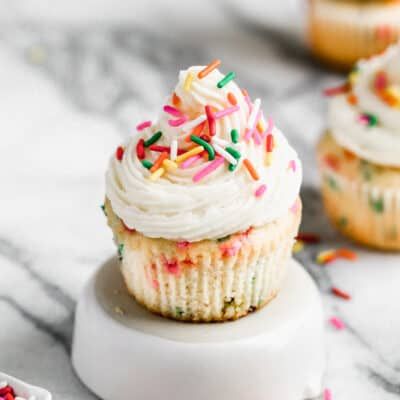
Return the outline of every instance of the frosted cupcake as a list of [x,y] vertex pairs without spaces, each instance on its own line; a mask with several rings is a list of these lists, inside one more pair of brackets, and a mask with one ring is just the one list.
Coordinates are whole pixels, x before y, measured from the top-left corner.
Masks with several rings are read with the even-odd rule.
[[309,40],[312,52],[319,58],[333,66],[349,70],[357,60],[368,57],[381,52],[387,47],[398,40],[400,32],[400,2],[396,0],[310,0],[309,15]]
[[320,141],[318,148],[318,157],[323,179],[322,190],[324,202],[329,216],[333,223],[346,235],[361,243],[382,249],[393,250],[400,250],[400,46],[392,46],[385,54],[366,61],[360,62],[356,71],[351,74],[351,82],[338,89],[329,91],[334,95],[329,106],[329,130]]
[[105,211],[119,249],[122,273],[128,289],[137,301],[152,311],[171,318],[192,321],[220,321],[238,318],[267,304],[280,290],[300,220],[301,206],[298,197],[301,180],[301,163],[283,135],[273,124],[271,118],[265,123],[259,98],[253,102],[234,82],[234,72],[223,76],[216,68],[220,62],[215,61],[206,67],[192,67],[179,73],[179,81],[172,95],[167,98],[158,119],[141,123],[127,144],[118,148],[111,160],[107,173]]

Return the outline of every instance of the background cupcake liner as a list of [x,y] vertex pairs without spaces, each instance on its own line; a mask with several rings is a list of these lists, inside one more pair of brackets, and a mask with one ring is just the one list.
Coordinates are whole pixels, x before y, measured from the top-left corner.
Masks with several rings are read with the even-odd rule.
[[300,221],[300,205],[280,219],[261,228],[251,229],[244,233],[237,233],[221,240],[213,241],[207,240],[195,243],[179,242],[148,238],[138,233],[127,231],[117,216],[113,213],[109,203],[106,203],[106,212],[120,250],[122,273],[129,292],[135,297],[137,301],[152,311],[171,318],[190,321],[219,321],[236,319],[266,304],[277,295],[286,274],[287,265]]
[[354,4],[350,2],[341,2],[329,0],[311,0],[309,10],[309,40],[312,52],[319,58],[335,67],[346,69],[351,68],[358,59],[368,57],[381,52],[391,44],[396,42],[400,36],[400,4]]
[[400,188],[389,188],[366,182],[352,181],[335,171],[326,167],[322,167],[322,194],[325,207],[328,215],[333,224],[345,235],[365,245],[386,250],[400,250]]

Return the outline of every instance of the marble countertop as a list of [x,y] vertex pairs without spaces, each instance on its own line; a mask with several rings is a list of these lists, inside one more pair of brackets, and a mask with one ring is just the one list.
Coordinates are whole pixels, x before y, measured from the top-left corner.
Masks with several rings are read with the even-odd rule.
[[[288,136],[304,161],[305,176],[303,188],[304,214],[303,230],[317,232],[324,238],[321,244],[308,247],[296,256],[313,276],[321,291],[327,318],[333,315],[343,318],[348,328],[337,332],[326,324],[329,361],[326,382],[336,399],[391,400],[400,399],[400,257],[355,248],[359,256],[358,262],[339,261],[328,267],[320,267],[314,263],[316,253],[321,249],[351,244],[340,238],[329,226],[321,207],[314,151],[315,143],[325,124],[326,104],[321,95],[322,88],[339,81],[341,77],[325,70],[311,60],[296,33],[301,10],[282,2],[249,1],[245,10],[236,5],[236,1],[171,2],[152,2],[152,8],[142,2],[111,0],[72,2],[0,0],[0,179],[2,183],[0,201],[0,370],[49,389],[59,400],[82,400],[94,398],[75,376],[69,363],[74,310],[78,294],[93,270],[115,250],[100,208],[104,192],[104,173],[110,152],[131,132],[137,121],[155,111],[160,104],[160,99],[175,85],[177,70],[182,66],[206,63],[214,57],[222,58],[225,70],[234,69],[242,86],[263,99],[265,109]],[[348,302],[330,296],[329,289],[333,284],[350,292],[354,299]]]

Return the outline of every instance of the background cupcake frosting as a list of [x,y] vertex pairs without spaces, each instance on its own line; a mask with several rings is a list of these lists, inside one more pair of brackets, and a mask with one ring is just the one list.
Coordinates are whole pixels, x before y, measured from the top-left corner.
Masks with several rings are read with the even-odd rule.
[[[171,126],[169,121],[175,118],[163,111],[152,125],[144,131],[135,133],[127,145],[124,158],[120,161],[113,156],[110,161],[107,177],[106,193],[115,212],[129,228],[135,229],[148,237],[178,240],[198,241],[204,239],[216,239],[239,231],[243,231],[252,226],[261,226],[284,215],[295,202],[299,192],[302,175],[301,164],[296,153],[279,130],[273,126],[273,121],[269,119],[265,129],[270,129],[274,137],[274,150],[272,162],[267,166],[265,162],[265,139],[261,144],[253,140],[244,141],[243,136],[249,123],[251,100],[244,95],[236,83],[232,81],[222,88],[217,88],[217,84],[224,76],[217,69],[202,79],[194,79],[190,91],[185,90],[185,81],[189,72],[195,76],[204,67],[191,67],[188,71],[180,71],[179,80],[175,90],[181,101],[180,110],[189,118],[186,123],[177,127]],[[216,112],[232,107],[227,100],[228,93],[232,93],[237,101],[237,111],[216,120],[216,141],[220,140],[222,145],[228,143],[239,151],[242,156],[236,169],[232,172],[225,167],[218,169],[199,182],[193,182],[193,176],[205,165],[203,160],[199,160],[191,166],[168,171],[155,182],[149,180],[150,173],[137,158],[135,149],[138,141],[143,137],[147,139],[158,131],[162,131],[163,135],[157,144],[169,146],[174,138],[178,138],[179,146],[185,146],[185,139],[193,128],[193,120],[200,122],[206,118],[204,111],[206,105],[213,107]],[[245,168],[240,168],[243,158],[249,158],[259,174],[259,181],[252,180]],[[265,184],[267,188],[263,197],[256,197],[254,193],[260,184]],[[237,129],[240,137],[239,143],[231,144],[231,129]],[[159,154],[151,151],[150,161],[154,161]],[[165,104],[170,104],[171,100],[167,99]]]
[[[345,94],[335,96],[330,103],[328,124],[333,135],[339,144],[352,151],[362,158],[381,165],[400,167],[400,89],[400,46],[396,45],[389,49],[384,55],[375,57],[369,60],[360,62],[356,70],[351,74],[353,101],[349,101],[349,96]],[[368,123],[368,119],[372,119],[373,123]]]

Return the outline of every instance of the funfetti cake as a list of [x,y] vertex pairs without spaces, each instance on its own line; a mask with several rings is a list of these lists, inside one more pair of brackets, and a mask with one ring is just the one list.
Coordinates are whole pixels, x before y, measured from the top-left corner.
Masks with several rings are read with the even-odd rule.
[[122,273],[128,289],[135,299],[150,310],[168,317],[190,321],[219,321],[238,318],[265,305],[278,294],[286,271],[286,267],[301,218],[301,204],[298,196],[302,177],[302,168],[296,153],[270,118],[264,118],[260,98],[252,101],[247,93],[238,86],[233,72],[224,75],[217,69],[220,63],[216,60],[207,66],[195,66],[180,72],[177,87],[165,101],[157,120],[141,122],[129,141],[118,148],[111,158],[106,177],[106,198],[104,209],[113,232],[120,256]]

